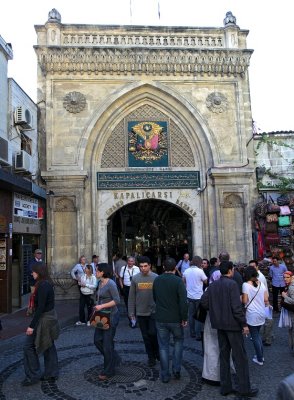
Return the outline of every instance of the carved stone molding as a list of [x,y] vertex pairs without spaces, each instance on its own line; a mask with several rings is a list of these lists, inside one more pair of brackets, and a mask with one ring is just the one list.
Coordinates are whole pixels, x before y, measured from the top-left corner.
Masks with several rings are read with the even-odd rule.
[[225,111],[228,107],[228,101],[226,97],[221,93],[217,92],[213,92],[207,96],[206,102],[207,108],[211,111],[215,113],[221,113]]
[[62,198],[55,199],[55,205],[54,210],[57,212],[75,212],[76,210],[74,199],[66,197],[62,197]]
[[244,206],[242,198],[239,195],[235,194],[229,194],[229,195],[225,197],[223,205],[224,208],[243,208]]
[[171,75],[209,75],[222,76],[239,75],[243,77],[249,65],[252,50],[203,50],[193,49],[189,50],[171,49],[144,49],[128,48],[124,49],[96,48],[79,48],[67,47],[43,48],[36,46],[36,50],[40,67],[44,75],[49,74],[82,74],[139,75],[160,75],[164,76]]
[[86,98],[83,94],[79,92],[73,91],[74,92],[69,92],[65,97],[63,103],[64,108],[69,112],[72,113],[78,113],[82,111],[85,108],[86,104]]

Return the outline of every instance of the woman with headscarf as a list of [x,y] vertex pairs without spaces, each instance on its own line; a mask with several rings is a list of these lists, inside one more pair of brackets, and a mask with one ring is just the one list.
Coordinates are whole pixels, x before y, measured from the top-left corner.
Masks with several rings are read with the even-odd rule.
[[[115,375],[115,367],[118,366],[121,360],[118,354],[114,348],[114,339],[119,320],[119,313],[117,305],[121,302],[116,283],[112,280],[113,270],[112,266],[105,263],[101,263],[97,265],[96,274],[97,280],[99,280],[97,291],[97,304],[94,308],[95,310],[100,311],[109,312],[108,317],[102,317],[96,325],[94,336],[94,344],[104,357],[104,367],[98,377],[99,381],[104,381]],[[106,321],[108,326],[103,326],[103,319]],[[95,325],[95,319],[90,323]]]
[[290,325],[291,325],[288,330],[289,334],[289,345],[292,350],[294,349],[294,277],[292,272],[290,271],[286,271],[283,275],[286,286],[285,287],[285,291],[282,292],[282,298],[281,307],[285,308],[288,312],[290,321]]
[[260,334],[260,328],[265,322],[265,306],[269,306],[268,293],[263,283],[258,280],[258,271],[253,267],[247,267],[244,272],[244,281],[242,288],[242,301],[245,306],[246,312],[246,319],[256,354],[251,361],[261,366],[262,366],[264,362],[262,338]]
[[[59,337],[59,326],[56,313],[54,309],[54,292],[53,287],[48,275],[47,265],[37,263],[32,266],[32,276],[36,282],[34,294],[34,312],[32,321],[26,331],[26,339],[24,347],[24,368],[26,377],[22,383],[23,386],[30,386],[39,382],[39,380],[48,381],[55,381],[58,377],[58,361],[56,348],[54,342]],[[42,376],[38,354],[43,353],[44,359],[44,373]]]

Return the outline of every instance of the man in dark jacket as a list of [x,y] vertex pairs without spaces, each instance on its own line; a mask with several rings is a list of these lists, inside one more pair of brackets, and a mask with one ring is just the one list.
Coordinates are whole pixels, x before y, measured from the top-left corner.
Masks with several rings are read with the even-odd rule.
[[160,357],[161,373],[161,379],[163,383],[168,383],[171,377],[169,367],[169,348],[170,338],[172,335],[174,345],[173,349],[172,368],[173,374],[175,379],[180,379],[181,363],[182,361],[184,336],[183,327],[187,326],[188,313],[187,296],[185,285],[180,277],[175,276],[176,268],[176,261],[172,258],[164,260],[164,273],[156,278],[153,283],[153,296],[156,306],[155,316]]
[[209,313],[212,328],[217,329],[220,352],[220,370],[221,392],[224,396],[234,392],[232,385],[230,370],[230,353],[232,353],[238,379],[238,390],[240,395],[246,397],[254,397],[258,394],[258,389],[252,389],[250,385],[248,361],[243,339],[242,333],[247,335],[249,331],[240,299],[240,294],[237,283],[232,279],[233,275],[233,264],[229,261],[222,261],[220,265],[221,278],[211,284],[201,298],[201,304]]

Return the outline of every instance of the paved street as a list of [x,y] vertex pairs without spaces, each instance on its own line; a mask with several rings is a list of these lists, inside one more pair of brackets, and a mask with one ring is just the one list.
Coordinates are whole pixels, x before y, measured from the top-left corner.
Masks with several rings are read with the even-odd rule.
[[[98,381],[97,377],[102,367],[102,358],[93,344],[94,328],[85,326],[76,327],[71,319],[69,326],[65,327],[57,343],[60,367],[60,379],[55,383],[42,382],[28,388],[23,388],[20,384],[24,377],[22,361],[22,347],[24,336],[20,335],[13,338],[2,340],[0,346],[1,353],[0,378],[0,400],[19,400],[24,398],[28,400],[53,398],[71,400],[76,399],[85,400],[109,398],[135,400],[141,399],[156,400],[210,400],[223,398],[219,393],[219,388],[210,386],[201,382],[201,371],[202,363],[201,344],[188,336],[188,329],[186,333],[184,359],[182,373],[182,377],[180,381],[171,380],[169,384],[160,383],[159,374],[159,363],[153,368],[147,367],[147,361],[139,329],[130,329],[127,324],[126,315],[123,314],[117,331],[116,344],[123,361],[117,372],[116,376],[107,382],[102,383]],[[265,364],[261,367],[250,361],[250,369],[252,384],[260,389],[258,400],[274,400],[277,386],[281,379],[293,372],[293,364],[294,358],[288,350],[286,329],[277,328],[277,319],[275,319],[275,341],[273,346],[265,348]],[[250,360],[254,353],[252,344],[248,338],[246,343]],[[226,398],[234,399],[235,395],[231,395]]]

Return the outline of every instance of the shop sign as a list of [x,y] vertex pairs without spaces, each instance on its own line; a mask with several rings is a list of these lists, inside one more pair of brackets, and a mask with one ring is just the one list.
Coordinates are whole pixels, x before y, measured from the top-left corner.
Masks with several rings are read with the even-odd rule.
[[16,193],[14,193],[14,215],[19,217],[23,217],[35,219],[38,219],[38,200],[27,196]]

